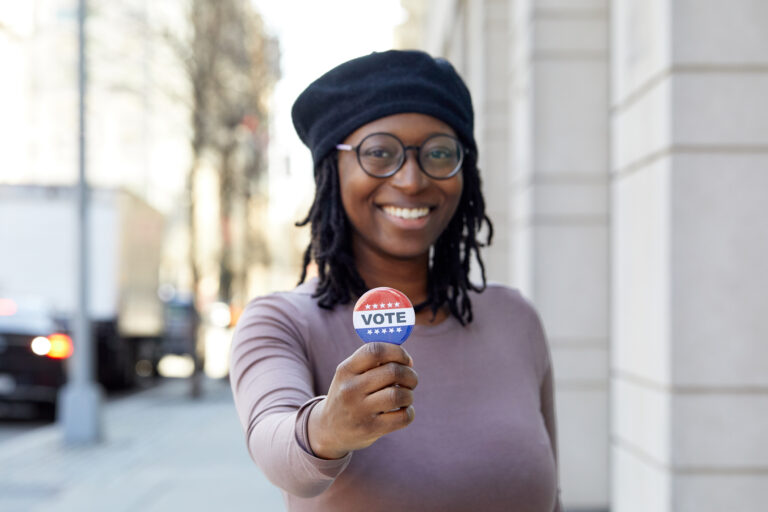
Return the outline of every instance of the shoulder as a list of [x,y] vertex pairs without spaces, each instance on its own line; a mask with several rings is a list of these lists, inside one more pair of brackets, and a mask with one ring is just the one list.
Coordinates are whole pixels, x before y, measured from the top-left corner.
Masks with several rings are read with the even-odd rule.
[[261,337],[277,337],[299,341],[305,340],[305,333],[308,325],[313,322],[313,318],[323,314],[312,295],[314,291],[314,283],[305,283],[292,290],[275,292],[254,298],[245,307],[235,329],[234,338],[235,342]]
[[520,340],[530,348],[532,356],[536,362],[537,373],[542,374],[546,370],[550,363],[549,349],[544,327],[539,314],[534,304],[517,289],[499,284],[489,283],[484,291],[471,294],[474,318],[473,323],[486,326],[496,332],[503,332],[509,339],[514,338]]
[[539,322],[539,317],[535,307],[517,288],[513,288],[505,285],[490,282],[482,292],[472,292],[470,297],[475,315],[481,314],[487,318],[498,318],[502,315],[512,315],[517,321],[524,320],[528,322]]
[[301,284],[292,290],[286,291],[277,291],[264,295],[253,298],[245,307],[242,314],[241,319],[256,318],[263,315],[278,315],[294,317],[299,317],[301,312],[303,315],[310,314],[316,309],[320,309],[312,295],[313,295],[315,287],[315,283],[309,282]]

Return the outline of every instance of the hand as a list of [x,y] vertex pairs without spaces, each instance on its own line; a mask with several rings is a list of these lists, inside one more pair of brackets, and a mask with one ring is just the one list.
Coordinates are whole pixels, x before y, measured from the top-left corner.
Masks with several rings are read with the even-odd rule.
[[384,434],[406,427],[413,421],[415,413],[413,406],[414,395],[413,391],[419,380],[413,368],[413,360],[401,346],[382,342],[374,342],[363,345],[338,366],[326,397],[312,409],[308,422],[310,448],[319,457],[327,459],[341,458],[349,452],[369,446]]

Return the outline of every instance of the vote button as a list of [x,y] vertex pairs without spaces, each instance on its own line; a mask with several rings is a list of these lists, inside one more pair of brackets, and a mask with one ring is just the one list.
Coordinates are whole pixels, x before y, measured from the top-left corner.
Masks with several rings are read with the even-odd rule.
[[410,336],[415,322],[415,314],[412,304],[406,295],[398,290],[388,287],[380,287],[369,290],[361,296],[355,305],[353,315],[353,325],[358,336],[365,342],[386,342],[400,345]]

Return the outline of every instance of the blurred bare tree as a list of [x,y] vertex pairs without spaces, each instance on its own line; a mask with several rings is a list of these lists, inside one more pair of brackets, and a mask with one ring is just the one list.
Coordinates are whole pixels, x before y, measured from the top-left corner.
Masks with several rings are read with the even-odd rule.
[[[246,264],[266,259],[266,255],[251,213],[259,199],[259,179],[265,165],[267,138],[268,98],[277,79],[279,54],[276,40],[265,34],[261,17],[256,13],[248,0],[188,0],[188,31],[186,37],[168,36],[168,40],[183,65],[189,84],[192,161],[187,181],[189,236],[189,261],[192,277],[192,287],[198,312],[201,305],[198,296],[202,274],[199,253],[198,199],[202,191],[198,190],[199,174],[205,160],[217,170],[221,243],[218,295],[219,300],[240,306],[246,298]],[[202,364],[200,343],[195,341],[195,376],[192,380],[192,396],[199,396]]]

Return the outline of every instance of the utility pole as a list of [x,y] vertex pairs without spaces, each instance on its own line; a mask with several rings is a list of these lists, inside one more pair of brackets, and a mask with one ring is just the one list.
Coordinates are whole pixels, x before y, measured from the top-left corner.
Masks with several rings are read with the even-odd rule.
[[77,0],[78,46],[78,88],[79,104],[78,115],[79,119],[78,134],[78,184],[77,188],[78,256],[77,260],[78,290],[78,310],[76,314],[74,334],[74,352],[67,365],[67,383],[61,391],[59,420],[62,426],[66,444],[75,445],[92,444],[101,440],[101,418],[100,411],[103,393],[94,379],[95,357],[94,345],[89,317],[88,299],[89,283],[89,198],[86,174],[86,44],[85,30],[86,14],[86,0]]

